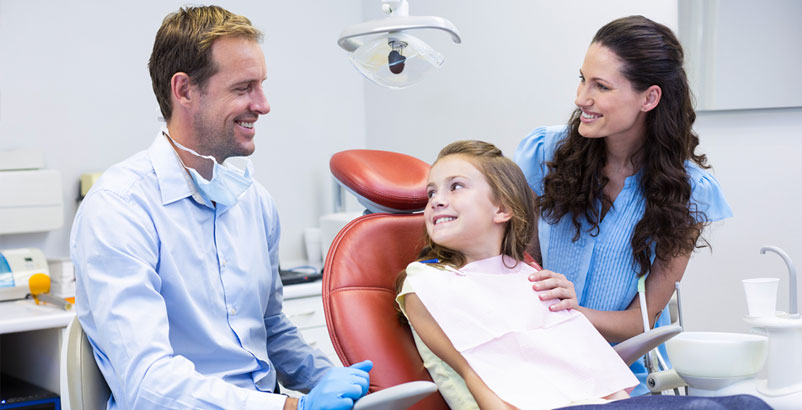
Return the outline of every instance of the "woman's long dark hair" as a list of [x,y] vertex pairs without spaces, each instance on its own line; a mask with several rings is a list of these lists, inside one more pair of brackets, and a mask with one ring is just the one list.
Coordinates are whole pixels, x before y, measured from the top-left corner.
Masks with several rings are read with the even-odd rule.
[[[690,202],[691,187],[685,165],[685,160],[691,160],[703,168],[709,168],[705,154],[695,154],[700,139],[691,128],[696,118],[686,74],[683,68],[683,50],[678,40],[669,28],[641,16],[631,16],[612,21],[598,31],[591,42],[605,47],[617,55],[623,64],[622,73],[637,91],[644,91],[652,85],[660,86],[663,95],[658,105],[647,113],[645,141],[639,154],[642,172],[640,187],[646,203],[643,217],[636,225],[631,242],[632,252],[638,275],[644,275],[650,271],[653,245],[656,258],[663,260],[691,252],[695,247],[707,217]],[[603,193],[603,188],[610,180],[601,173],[607,161],[605,139],[585,138],[578,132],[581,110],[576,108],[570,119],[568,137],[558,145],[552,161],[548,163],[549,171],[544,180],[544,193],[537,201],[541,214],[551,222],[556,222],[569,213],[577,233],[573,239],[578,241],[581,231],[581,218],[585,218],[590,225],[590,235],[597,235],[601,218],[598,204],[611,205],[611,201]]]

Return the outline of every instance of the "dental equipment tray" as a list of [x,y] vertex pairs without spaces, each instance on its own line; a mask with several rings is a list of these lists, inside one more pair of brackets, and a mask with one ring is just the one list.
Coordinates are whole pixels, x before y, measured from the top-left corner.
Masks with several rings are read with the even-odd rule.
[[294,268],[286,270],[279,268],[279,272],[281,280],[284,286],[294,284],[312,282],[322,279],[322,271],[311,267],[302,267],[298,268]]

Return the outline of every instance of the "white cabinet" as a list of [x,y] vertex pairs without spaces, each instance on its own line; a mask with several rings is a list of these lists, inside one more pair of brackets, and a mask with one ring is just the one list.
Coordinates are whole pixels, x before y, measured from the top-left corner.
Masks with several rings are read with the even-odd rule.
[[[311,346],[321,350],[335,365],[342,365],[331,343],[325,321],[322,300],[322,281],[315,282],[289,285],[284,287],[284,295],[283,312],[288,318],[299,330],[304,340]],[[303,394],[281,386],[281,392],[292,397],[298,397]]]
[[322,301],[322,281],[317,282],[289,285],[284,287],[284,302],[283,311],[288,318],[299,330],[305,341],[310,345],[321,350],[336,365],[342,365],[331,342],[326,325]]
[[0,302],[0,371],[1,371],[60,395],[60,348],[64,330],[67,325],[74,318],[74,312],[56,308],[49,305],[36,305],[32,299]]

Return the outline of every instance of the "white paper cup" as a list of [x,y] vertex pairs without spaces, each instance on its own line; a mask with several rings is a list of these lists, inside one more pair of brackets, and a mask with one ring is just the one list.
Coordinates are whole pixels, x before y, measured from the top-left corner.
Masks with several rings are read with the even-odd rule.
[[321,232],[320,228],[312,227],[304,229],[304,238],[305,246],[308,262],[313,265],[322,263],[322,251]]
[[749,317],[761,317],[774,316],[776,312],[776,306],[779,278],[755,278],[742,280],[746,297]]

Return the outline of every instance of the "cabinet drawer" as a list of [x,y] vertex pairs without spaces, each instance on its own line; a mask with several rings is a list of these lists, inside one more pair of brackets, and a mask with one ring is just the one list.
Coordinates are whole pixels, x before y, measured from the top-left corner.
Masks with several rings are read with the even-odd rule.
[[321,295],[307,297],[285,300],[283,308],[284,313],[293,324],[300,329],[302,329],[319,326],[325,326],[325,317],[323,308]]

